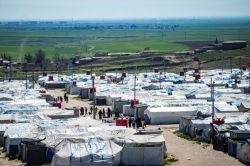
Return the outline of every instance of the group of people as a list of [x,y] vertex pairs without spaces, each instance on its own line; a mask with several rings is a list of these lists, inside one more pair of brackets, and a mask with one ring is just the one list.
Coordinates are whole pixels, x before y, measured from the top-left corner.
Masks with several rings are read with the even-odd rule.
[[112,112],[110,108],[107,109],[107,111],[105,111],[104,107],[103,110],[100,110],[98,111],[99,119],[105,118],[109,118],[112,117]]
[[59,100],[61,104],[63,101],[63,100],[62,96],[57,96],[59,97],[54,98],[54,102],[59,102]]
[[136,118],[133,117],[129,117],[128,121],[129,127],[129,128],[134,127],[132,128],[137,128],[142,127],[143,129],[146,128],[146,123],[144,121],[143,122],[141,118],[134,119]]
[[94,112],[95,114],[98,113],[99,117],[99,119],[105,118],[109,118],[112,117],[112,112],[110,108],[109,108],[106,110],[105,108],[101,109],[98,111],[97,107],[95,107],[95,112],[93,107],[90,107],[90,111],[89,112],[87,107],[83,108],[82,106],[80,109],[80,115],[82,116],[93,115]]

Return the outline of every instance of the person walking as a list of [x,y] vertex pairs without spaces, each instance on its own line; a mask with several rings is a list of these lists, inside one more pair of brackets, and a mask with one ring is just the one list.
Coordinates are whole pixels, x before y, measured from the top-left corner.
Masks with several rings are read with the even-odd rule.
[[87,115],[88,110],[86,106],[85,108],[85,116],[87,116]]
[[80,115],[83,116],[84,114],[84,110],[82,106],[80,109]]
[[133,117],[129,116],[129,128],[131,128],[132,124],[132,118]]
[[67,94],[65,92],[64,94],[64,99],[66,102],[66,98]]
[[107,117],[105,115],[105,109],[103,107],[102,114],[103,118]]
[[102,117],[102,111],[100,109],[98,113],[99,114],[99,118],[101,121]]
[[93,107],[90,107],[90,115],[92,115],[93,111]]
[[110,118],[111,116],[111,110],[112,109],[108,108],[107,113],[107,117]]
[[60,101],[62,104],[63,100],[62,96],[60,96],[60,97]]

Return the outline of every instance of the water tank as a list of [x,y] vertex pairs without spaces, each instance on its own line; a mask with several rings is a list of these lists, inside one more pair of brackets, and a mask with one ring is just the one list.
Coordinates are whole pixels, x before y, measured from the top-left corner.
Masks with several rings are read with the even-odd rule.
[[157,67],[153,68],[153,69],[155,73],[159,73],[159,69],[160,68]]

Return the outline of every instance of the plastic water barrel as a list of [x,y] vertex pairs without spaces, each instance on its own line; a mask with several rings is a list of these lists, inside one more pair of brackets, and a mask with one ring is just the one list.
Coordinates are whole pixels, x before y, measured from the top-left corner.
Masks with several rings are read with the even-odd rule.
[[195,76],[195,80],[199,80],[200,78],[200,74],[196,74]]
[[86,75],[91,75],[91,71],[87,70],[86,73]]
[[128,119],[126,118],[116,118],[116,126],[124,126],[128,127]]
[[49,76],[48,79],[48,81],[53,81],[53,76]]
[[159,73],[159,69],[160,68],[157,67],[153,68],[153,69],[155,73]]
[[96,92],[96,88],[90,88],[90,92],[91,94],[95,92]]
[[196,68],[195,71],[195,73],[199,73],[199,69]]
[[43,76],[47,76],[47,72],[43,72],[43,74],[42,72]]
[[122,77],[126,77],[126,73],[124,71],[122,74]]
[[213,120],[213,124],[220,125],[224,124],[225,120],[224,122],[224,119],[220,118],[216,118],[214,119]]
[[247,70],[247,66],[246,65],[242,65],[242,70],[245,71]]
[[101,75],[100,78],[102,80],[106,79],[105,78],[105,75]]
[[131,108],[135,107],[134,106],[134,105],[139,104],[139,100],[137,99],[134,100],[134,99],[130,101]]

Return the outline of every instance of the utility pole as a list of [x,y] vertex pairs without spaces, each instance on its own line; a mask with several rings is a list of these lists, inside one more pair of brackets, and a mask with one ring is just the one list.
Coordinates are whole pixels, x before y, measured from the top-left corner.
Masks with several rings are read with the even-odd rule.
[[231,75],[232,73],[232,57],[228,57],[230,58],[230,63]]
[[248,69],[249,75],[249,80],[248,78],[249,82],[249,90],[250,88],[250,69]]
[[115,82],[117,83],[117,69],[115,70],[116,72],[116,78]]
[[211,87],[211,94],[212,108],[212,122],[214,119],[214,100],[215,102],[214,95],[214,83],[211,77],[211,85],[210,83]]
[[27,66],[27,62],[24,62],[23,65],[23,71],[25,72],[25,76],[26,84],[25,82],[26,86],[26,89],[28,89],[28,81],[27,83],[28,79]]
[[9,65],[9,81],[11,81],[12,77],[12,67],[11,60],[10,58]]
[[222,56],[222,64],[221,62],[222,66],[222,71],[223,73],[224,65],[224,56]]
[[240,58],[240,67],[241,79],[242,81],[242,65],[241,56]]
[[27,69],[25,69],[26,77],[26,89],[28,89],[28,80],[27,82],[28,78],[28,74],[27,76],[28,72],[27,74]]
[[94,83],[95,78],[92,73],[93,73],[93,68],[92,63],[93,59],[92,58],[91,65],[91,72],[92,86],[93,100],[93,118],[96,119],[96,115],[95,102],[96,102],[95,99],[96,101],[95,96],[95,81]]
[[164,77],[166,77],[166,64],[164,59],[163,63],[164,61]]
[[34,70],[32,70],[32,78],[33,88],[34,90]]
[[137,72],[137,65],[136,67],[136,71],[134,77],[134,102],[136,99],[136,86]]

